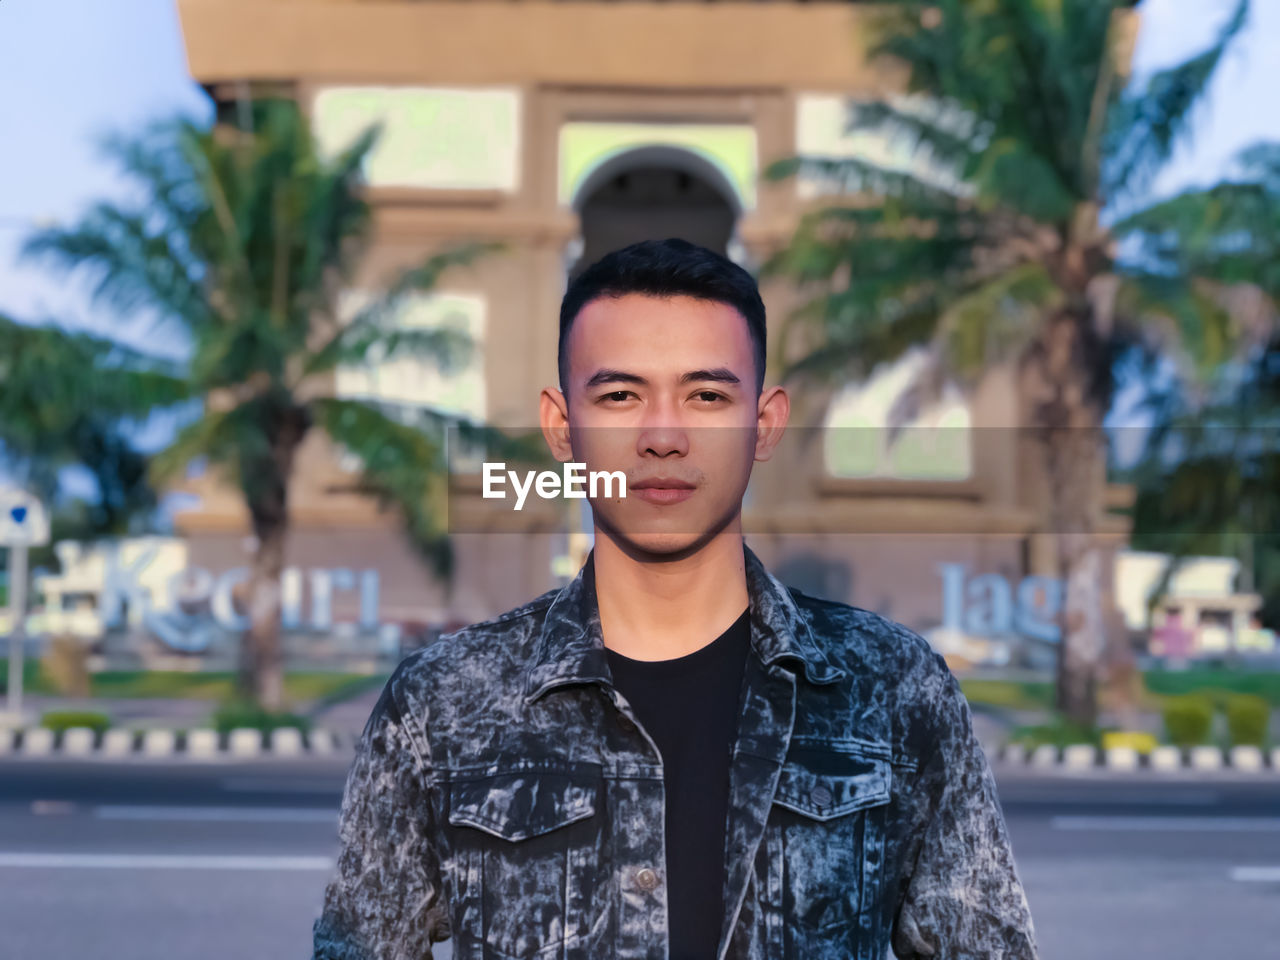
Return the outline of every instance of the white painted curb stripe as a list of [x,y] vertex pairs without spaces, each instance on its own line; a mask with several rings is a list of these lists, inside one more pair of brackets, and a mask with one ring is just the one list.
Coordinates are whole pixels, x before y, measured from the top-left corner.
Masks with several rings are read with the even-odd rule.
[[284,755],[295,756],[304,752],[304,745],[301,731],[296,728],[278,728],[270,732],[269,743],[269,751],[276,755]]
[[21,749],[24,754],[35,756],[47,755],[53,751],[54,741],[54,732],[47,728],[36,727],[24,729]]
[[1043,744],[1036,747],[1032,753],[1031,758],[1031,765],[1038,767],[1053,767],[1059,762],[1058,748],[1050,744]]
[[134,751],[134,731],[122,729],[109,729],[104,734],[100,750],[101,754],[108,756],[128,756]]
[[1229,756],[1231,768],[1253,772],[1262,770],[1264,766],[1264,756],[1260,748],[1249,746],[1236,746],[1231,749]]
[[1169,745],[1156,747],[1150,755],[1150,767],[1159,770],[1179,770],[1182,766],[1182,755],[1179,748]]
[[216,755],[219,750],[219,735],[217,731],[212,729],[196,729],[188,732],[186,740],[186,753],[191,756],[203,757]]
[[1080,769],[1091,768],[1096,765],[1097,751],[1092,745],[1084,744],[1076,744],[1065,747],[1063,751],[1062,765],[1071,769]]
[[61,749],[64,754],[82,756],[91,754],[94,750],[95,738],[95,730],[88,728],[78,727],[64,730]]
[[[1210,746],[1191,747],[1185,756],[1180,748],[1170,745],[1162,745],[1154,748],[1147,757],[1146,768],[1161,771],[1215,771],[1227,769],[1251,772],[1280,771],[1280,748],[1272,748],[1269,756],[1255,746],[1238,746],[1226,749]],[[1007,744],[997,756],[1004,764],[1025,765],[1043,769],[1058,767],[1070,769],[1086,769],[1096,766],[1099,751],[1089,744],[1073,744],[1060,748],[1047,744],[1038,745],[1029,753],[1020,744]],[[1142,757],[1132,746],[1110,747],[1102,752],[1103,767],[1114,770],[1136,771],[1144,768]]]
[[0,755],[38,756],[99,757],[204,758],[272,756],[279,758],[311,755],[330,755],[342,749],[341,741],[331,730],[319,728],[305,734],[297,728],[279,728],[266,735],[256,729],[242,728],[231,732],[224,747],[217,730],[196,728],[187,733],[183,751],[179,751],[176,731],[164,727],[140,731],[118,728],[104,730],[100,740],[91,728],[68,728],[55,749],[57,737],[51,729],[40,727],[17,729],[0,727]]
[[1026,752],[1024,747],[1020,744],[1008,744],[1005,748],[1003,758],[1005,762],[1013,764],[1021,764],[1026,762]]
[[143,738],[142,749],[144,755],[151,757],[170,756],[176,751],[176,736],[174,731],[166,729],[154,729],[146,731]]
[[235,756],[256,756],[262,748],[262,735],[259,730],[248,728],[238,728],[231,731],[228,743],[228,751]]
[[1139,768],[1140,758],[1137,750],[1131,747],[1122,746],[1106,749],[1106,766],[1113,769],[1128,770],[1135,770]]
[[314,856],[222,856],[174,855],[28,853],[0,852],[0,868],[77,868],[146,869],[244,870],[253,871],[326,871],[332,869],[334,863],[330,858]]
[[1223,766],[1223,753],[1219,748],[1207,746],[1192,747],[1190,758],[1192,768],[1199,770],[1217,770]]

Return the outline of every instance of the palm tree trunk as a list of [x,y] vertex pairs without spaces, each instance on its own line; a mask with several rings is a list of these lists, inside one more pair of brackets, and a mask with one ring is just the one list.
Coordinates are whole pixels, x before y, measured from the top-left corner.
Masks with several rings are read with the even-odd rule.
[[1061,636],[1056,675],[1056,706],[1070,721],[1088,728],[1097,725],[1099,688],[1107,646],[1107,631],[1104,616],[1104,552],[1095,532],[1101,512],[1101,495],[1105,480],[1105,436],[1102,429],[1102,398],[1107,392],[1109,372],[1098,369],[1105,359],[1098,340],[1092,334],[1092,316],[1088,308],[1078,304],[1075,309],[1062,309],[1051,318],[1032,356],[1041,400],[1034,406],[1033,421],[1044,444],[1044,465],[1049,488],[1049,518],[1056,545],[1057,570],[1064,587],[1059,619]]
[[1060,532],[1058,536],[1058,554],[1065,585],[1062,615],[1062,645],[1058,661],[1055,687],[1057,707],[1071,722],[1090,729],[1097,724],[1099,687],[1106,641],[1102,615],[1102,557],[1100,548],[1088,532]]
[[281,579],[288,522],[277,522],[269,529],[261,529],[251,568],[248,626],[241,644],[241,687],[256,704],[266,711],[277,712],[283,708],[283,654],[280,638],[281,594]]
[[249,580],[248,626],[242,638],[239,677],[240,690],[263,710],[276,713],[284,707],[284,660],[280,636],[281,622],[281,578],[289,523],[287,493],[296,451],[307,428],[304,410],[293,408],[282,413],[270,432],[272,437],[271,456],[257,463],[252,473],[244,478],[247,501],[257,542]]

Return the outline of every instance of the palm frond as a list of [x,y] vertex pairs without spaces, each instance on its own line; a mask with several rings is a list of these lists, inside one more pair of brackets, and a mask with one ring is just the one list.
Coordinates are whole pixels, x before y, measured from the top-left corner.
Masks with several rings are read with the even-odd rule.
[[448,497],[449,475],[444,434],[434,435],[402,422],[384,405],[352,399],[324,398],[313,402],[317,423],[334,441],[359,459],[362,491],[375,497],[384,506],[393,506],[402,514],[409,540],[423,559],[428,561],[437,575],[447,578],[452,568],[452,554],[448,539]]
[[505,249],[505,245],[491,242],[471,242],[437,253],[422,263],[401,272],[386,292],[359,310],[351,320],[310,353],[301,366],[304,375],[330,371],[341,365],[362,363],[392,358],[398,351],[431,358],[446,369],[467,362],[474,345],[464,332],[445,329],[417,330],[390,326],[410,296],[435,290],[443,274],[449,269],[470,264],[483,254]]
[[1156,72],[1141,88],[1132,91],[1116,101],[1108,124],[1109,132],[1105,139],[1103,175],[1106,195],[1141,194],[1156,172],[1169,158],[1189,129],[1193,108],[1201,101],[1227,50],[1248,21],[1249,0],[1239,0],[1212,44],[1201,53],[1176,66]]

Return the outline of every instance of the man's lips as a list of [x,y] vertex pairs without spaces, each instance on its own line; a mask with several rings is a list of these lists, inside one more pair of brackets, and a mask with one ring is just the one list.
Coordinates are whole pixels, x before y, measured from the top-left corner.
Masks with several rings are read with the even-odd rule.
[[659,478],[640,481],[630,487],[635,496],[648,502],[656,504],[671,504],[681,502],[689,498],[696,489],[693,485],[685,481],[673,478]]

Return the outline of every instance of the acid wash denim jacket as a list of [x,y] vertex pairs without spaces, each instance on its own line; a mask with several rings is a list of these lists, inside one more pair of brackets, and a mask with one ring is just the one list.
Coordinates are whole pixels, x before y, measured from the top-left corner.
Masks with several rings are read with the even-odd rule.
[[[611,682],[594,594],[581,571],[573,582],[488,621],[449,634],[408,656],[392,674],[364,729],[346,785],[339,824],[340,853],[314,928],[314,960],[427,960],[434,942],[451,939],[454,960],[668,960],[663,767],[656,748]],[[882,960],[887,957],[951,960],[1035,960],[1032,916],[1015,866],[991,771],[972,729],[968,706],[943,659],[917,633],[872,612],[786,588],[744,544],[752,637],[730,774],[720,960]]]

